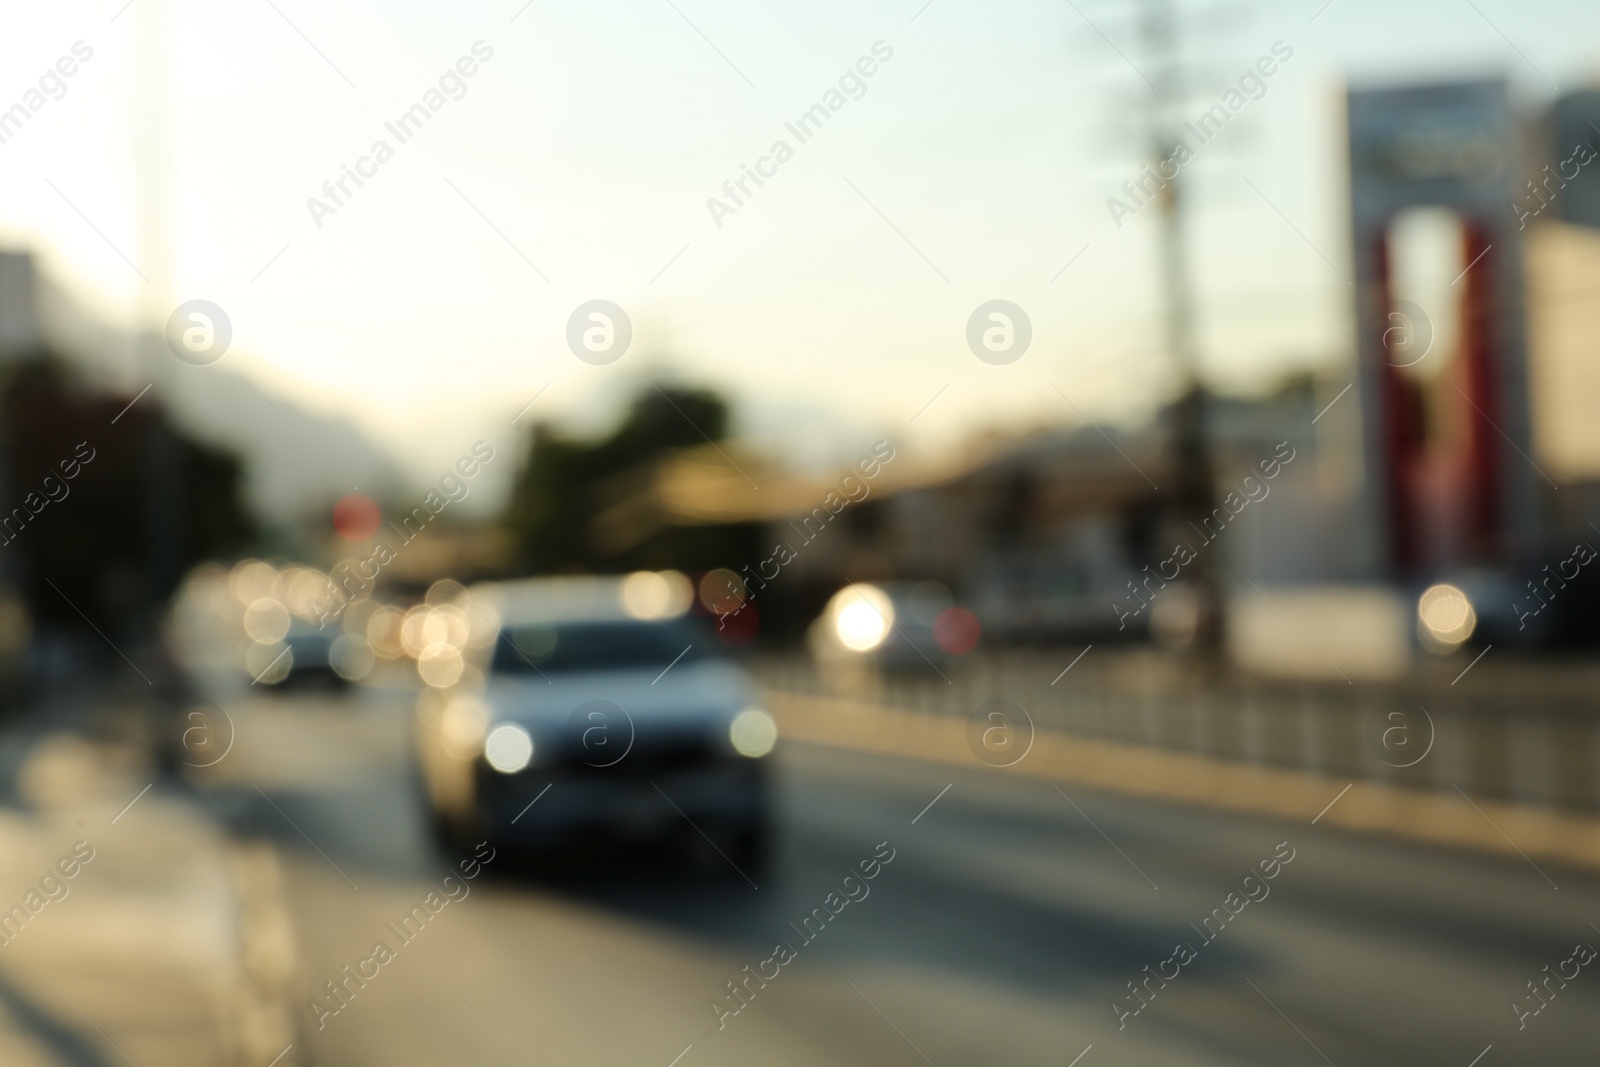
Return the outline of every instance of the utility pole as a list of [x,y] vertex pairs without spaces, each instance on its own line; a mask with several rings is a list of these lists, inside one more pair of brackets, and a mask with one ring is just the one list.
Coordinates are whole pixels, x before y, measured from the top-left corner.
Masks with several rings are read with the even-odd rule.
[[[1174,529],[1187,541],[1191,523],[1197,530],[1214,505],[1214,486],[1206,419],[1206,396],[1199,363],[1185,215],[1185,177],[1180,168],[1170,178],[1161,165],[1172,158],[1182,138],[1182,107],[1186,103],[1173,0],[1142,0],[1140,23],[1149,69],[1145,134],[1153,170],[1164,183],[1157,198],[1165,342],[1171,366],[1181,388],[1169,408],[1170,440],[1176,484],[1170,502]],[[1199,615],[1191,648],[1199,656],[1209,658],[1221,652],[1223,633],[1223,606],[1214,553],[1201,546],[1186,574],[1199,599]]]
[[171,12],[168,0],[145,0],[134,13],[136,50],[132,71],[136,130],[133,166],[134,190],[139,222],[139,252],[148,279],[141,293],[136,339],[139,367],[156,388],[145,408],[144,438],[142,442],[145,494],[146,587],[152,619],[158,618],[165,598],[181,578],[182,534],[187,522],[180,444],[169,421],[179,382],[175,361],[165,342],[164,325],[173,308],[174,270],[172,184],[175,173],[172,165],[169,84],[172,68],[167,58],[171,31]]

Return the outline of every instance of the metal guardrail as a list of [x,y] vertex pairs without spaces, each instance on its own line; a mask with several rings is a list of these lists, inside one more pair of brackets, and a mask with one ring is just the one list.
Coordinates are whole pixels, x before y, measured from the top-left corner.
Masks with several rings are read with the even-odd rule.
[[[904,710],[943,716],[972,716],[989,701],[1005,700],[1021,708],[1036,729],[1186,752],[1241,764],[1301,770],[1422,790],[1463,790],[1478,796],[1578,811],[1600,810],[1600,671],[1592,666],[1521,661],[1478,666],[1471,685],[1450,683],[1464,664],[1442,663],[1397,683],[1352,685],[1263,679],[1231,674],[1208,678],[1179,658],[1147,650],[1093,650],[1063,675],[1080,649],[991,651],[916,672],[881,677],[848,695]],[[803,694],[833,693],[806,656],[765,657],[752,664],[758,678],[768,687]]]

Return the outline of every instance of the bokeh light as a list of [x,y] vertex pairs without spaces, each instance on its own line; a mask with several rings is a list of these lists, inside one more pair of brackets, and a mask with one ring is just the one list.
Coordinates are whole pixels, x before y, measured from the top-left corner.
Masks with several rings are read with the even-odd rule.
[[381,510],[375,501],[363,494],[353,493],[341,498],[334,507],[332,519],[334,527],[339,536],[346,541],[359,542],[368,540],[375,534],[382,522]]
[[777,726],[775,720],[766,712],[757,708],[748,708],[735,715],[729,727],[729,739],[735,750],[742,755],[752,758],[762,757],[772,752],[777,738]]
[[525,769],[531,761],[533,750],[532,738],[523,727],[513,724],[501,724],[490,731],[484,742],[484,753],[486,761],[496,770],[509,775]]
[[960,656],[971,652],[977,645],[981,635],[981,626],[976,616],[966,608],[954,607],[941,612],[934,621],[933,628],[935,642],[941,650],[950,655]]
[[359,681],[370,675],[375,663],[375,656],[369,643],[363,638],[350,634],[343,634],[334,640],[329,652],[329,665],[338,676],[348,681]]
[[287,678],[294,661],[292,650],[280,641],[270,642],[252,642],[246,651],[244,659],[245,668],[255,682],[270,685],[277,684]]
[[1462,589],[1446,583],[1439,583],[1426,589],[1418,600],[1418,635],[1425,647],[1434,652],[1448,652],[1458,647],[1470,638],[1476,627],[1477,616],[1469,598]]
[[865,652],[876,648],[883,643],[893,626],[894,608],[888,596],[876,586],[857,584],[840,591],[833,599],[829,607],[835,633],[840,643],[852,651]]
[[247,605],[257,600],[273,596],[277,588],[278,576],[276,569],[269,564],[259,560],[245,560],[236,565],[229,575],[229,589],[239,602]]
[[406,614],[399,609],[391,606],[381,606],[374,611],[367,621],[365,636],[376,654],[385,659],[396,659],[405,653],[401,640],[401,630]]
[[743,579],[736,573],[725,568],[718,568],[708,572],[701,578],[698,589],[700,602],[707,611],[717,615],[725,615],[739,610],[746,600],[746,587]]
[[243,625],[246,632],[255,642],[268,643],[280,641],[288,631],[291,619],[288,609],[278,600],[269,598],[259,598],[250,603],[244,612]]
[[443,688],[453,685],[462,677],[464,662],[460,650],[445,643],[434,643],[424,648],[417,660],[418,673],[425,683],[436,688]]
[[688,608],[693,598],[693,585],[685,575],[676,571],[651,572],[641,571],[629,575],[622,584],[621,593],[624,608],[635,618],[646,619],[662,618],[680,614]]

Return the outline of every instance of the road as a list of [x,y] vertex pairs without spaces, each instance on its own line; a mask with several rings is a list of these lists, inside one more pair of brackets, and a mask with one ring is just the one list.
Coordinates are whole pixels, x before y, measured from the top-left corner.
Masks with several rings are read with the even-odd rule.
[[[498,853],[460,900],[450,900],[409,944],[389,930],[460,861],[429,843],[407,759],[408,704],[404,694],[371,692],[351,698],[283,694],[231,704],[236,743],[201,785],[201,805],[242,832],[269,837],[280,856],[301,989],[297,1056],[315,1065],[507,1064],[580,1065],[850,1064],[1421,1065],[1574,1064],[1600,1051],[1600,965],[1586,967],[1520,1023],[1510,1001],[1569,958],[1577,941],[1599,945],[1600,878],[1575,871],[1406,844],[1295,822],[1243,817],[1064,788],[986,768],[956,769],[805,744],[779,749],[779,844],[769,869],[744,877],[708,848],[679,855],[611,842],[550,856],[529,869]],[[319,1030],[309,997],[371,954],[379,939],[398,948]],[[810,942],[797,928],[860,863],[892,848],[894,858]],[[720,1027],[711,1002],[774,954],[781,941],[795,954]],[[1135,1000],[1128,984],[1165,969],[1179,942],[1191,947],[1178,974]],[[1207,941],[1201,923],[1217,909],[1230,916],[1245,892],[1258,896]],[[1264,860],[1277,877],[1244,881]]]

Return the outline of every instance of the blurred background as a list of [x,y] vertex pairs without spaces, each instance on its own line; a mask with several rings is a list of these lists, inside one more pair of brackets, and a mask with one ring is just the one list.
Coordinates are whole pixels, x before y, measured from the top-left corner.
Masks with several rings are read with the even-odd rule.
[[[0,129],[0,1061],[32,1065],[538,1063],[1572,1064],[1595,1049],[1600,931],[1600,421],[1600,93],[1593,7],[1568,0],[1026,2],[1001,12],[957,0],[750,10],[696,0],[580,7],[522,0],[468,6],[102,0],[7,14]],[[676,660],[609,629],[578,662],[568,650],[595,620],[688,642]],[[722,832],[702,817],[730,796],[749,770],[757,821]],[[548,737],[529,715],[576,716],[600,700],[616,715]]]

